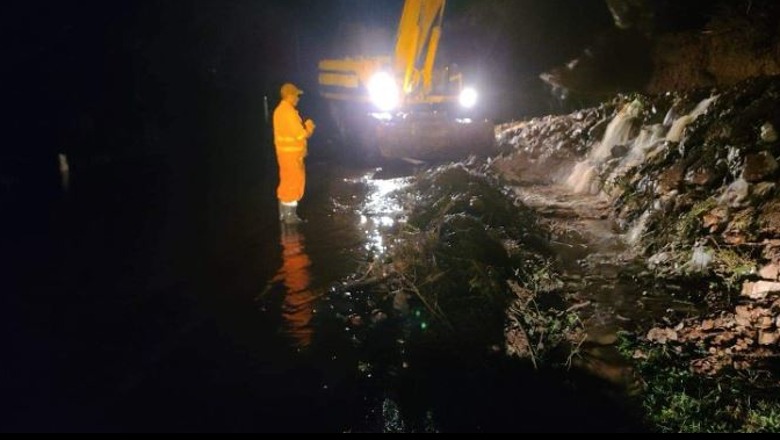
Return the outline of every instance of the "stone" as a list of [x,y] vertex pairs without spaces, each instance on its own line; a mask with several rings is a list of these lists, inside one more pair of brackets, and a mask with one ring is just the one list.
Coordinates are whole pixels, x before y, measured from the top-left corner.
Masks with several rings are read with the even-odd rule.
[[761,300],[766,298],[770,294],[780,292],[780,283],[776,282],[761,281],[757,282],[746,282],[743,286],[742,296],[744,296],[756,300]]
[[759,273],[762,279],[772,281],[777,281],[780,276],[780,267],[776,264],[772,263],[772,264],[767,265],[762,268]]
[[710,185],[713,182],[715,175],[712,169],[702,167],[694,170],[689,171],[685,179],[688,184],[702,187]]
[[720,199],[720,202],[727,205],[732,208],[737,208],[742,207],[743,203],[747,200],[750,194],[750,184],[744,179],[739,179],[730,185]]
[[777,142],[778,138],[778,134],[774,127],[772,123],[766,122],[761,128],[761,132],[760,136],[761,140],[765,143],[772,143]]
[[655,328],[650,330],[647,336],[647,339],[652,342],[656,342],[660,344],[666,344],[671,341],[674,342],[679,340],[679,336],[677,332],[672,329]]
[[759,339],[758,343],[762,346],[769,346],[777,344],[780,339],[780,335],[775,332],[765,332],[763,331],[759,333]]
[[759,201],[762,201],[768,198],[773,194],[776,189],[776,184],[771,182],[761,182],[753,187],[752,194],[753,198]]
[[743,177],[747,182],[756,183],[766,180],[776,172],[780,166],[776,160],[769,151],[763,151],[757,154],[747,155],[746,162],[743,172]]
[[723,234],[723,239],[727,244],[735,246],[739,246],[745,244],[748,240],[747,235],[739,231],[728,231]]
[[752,313],[750,308],[747,306],[737,306],[735,310],[736,316],[744,318],[749,319],[752,317]]
[[679,189],[685,178],[685,168],[684,164],[679,163],[670,167],[659,176],[659,179],[656,185],[656,193],[661,195],[666,194]]

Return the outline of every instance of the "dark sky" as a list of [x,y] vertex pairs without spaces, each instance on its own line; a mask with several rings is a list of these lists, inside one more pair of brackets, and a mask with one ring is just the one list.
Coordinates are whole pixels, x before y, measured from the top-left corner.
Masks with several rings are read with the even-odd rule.
[[[50,145],[81,142],[80,137],[100,138],[101,148],[138,148],[150,130],[164,132],[172,124],[210,104],[208,96],[256,102],[266,95],[274,97],[280,83],[293,80],[309,90],[316,87],[316,67],[319,59],[370,50],[378,53],[391,45],[404,0],[117,0],[109,1],[83,0],[76,2],[25,1],[7,4],[5,17],[10,51],[4,66],[12,79],[7,84],[15,110],[10,120],[28,138],[27,143]],[[488,99],[504,99],[500,105],[521,116],[530,99],[521,94],[526,85],[538,81],[539,73],[572,59],[614,24],[603,0],[449,0],[441,53],[442,60],[458,63],[483,90]],[[30,132],[43,139],[31,142]]]
[[[359,44],[349,32],[357,24],[394,33],[403,0],[258,0],[118,1],[106,2],[87,0],[76,2],[25,2],[19,14],[11,14],[12,58],[27,81],[38,81],[56,89],[70,88],[89,95],[100,94],[105,82],[126,81],[128,77],[151,76],[163,80],[183,75],[217,80],[232,87],[246,88],[258,85],[268,86],[284,77],[305,83],[313,81],[312,72],[320,58],[337,55]],[[478,0],[450,0],[445,23],[444,49],[451,57],[474,64],[508,64],[511,70],[533,73],[577,52],[588,38],[611,23],[603,0]]]

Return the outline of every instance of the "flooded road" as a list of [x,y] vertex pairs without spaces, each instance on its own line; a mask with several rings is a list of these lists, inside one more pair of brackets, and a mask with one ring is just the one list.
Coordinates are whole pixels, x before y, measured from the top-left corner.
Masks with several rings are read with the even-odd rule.
[[[596,395],[571,392],[560,375],[538,374],[499,356],[487,364],[457,357],[434,359],[404,353],[404,344],[392,326],[382,327],[383,316],[360,290],[332,289],[351,275],[359,275],[387,249],[383,233],[398,227],[400,205],[392,193],[405,187],[410,170],[383,171],[339,165],[325,159],[309,164],[311,186],[299,213],[309,222],[294,228],[281,227],[277,219],[273,163],[260,160],[235,164],[213,163],[237,172],[217,175],[212,185],[195,185],[168,163],[151,161],[92,169],[72,182],[72,190],[40,214],[41,222],[16,225],[20,232],[10,243],[17,256],[12,282],[18,294],[4,297],[4,334],[11,335],[3,386],[14,399],[6,426],[11,430],[74,431],[313,432],[628,430],[620,409]],[[567,418],[566,427],[554,428],[559,417]]]
[[386,318],[360,290],[333,289],[352,275],[360,276],[387,248],[384,233],[398,227],[400,204],[391,194],[404,188],[413,169],[380,170],[351,165],[337,156],[314,156],[309,162],[309,186],[299,214],[309,222],[295,228],[283,228],[278,222],[275,194],[276,168],[271,151],[249,122],[234,125],[235,135],[206,137],[177,155],[152,156],[85,166],[73,161],[69,193],[14,200],[3,247],[14,257],[6,268],[12,295],[2,296],[2,333],[10,336],[1,379],[5,396],[12,396],[4,427],[11,431],[308,432],[415,431],[623,431],[631,429],[620,407],[600,395],[572,391],[561,374],[538,374],[498,355],[486,363],[457,357],[433,359],[420,352],[412,359],[394,329],[381,326]]
[[513,192],[528,206],[535,210],[550,230],[552,246],[562,273],[562,291],[582,321],[587,337],[574,360],[574,365],[629,392],[636,392],[639,385],[629,362],[619,352],[617,346],[620,331],[631,331],[648,326],[671,307],[681,316],[696,311],[695,304],[672,297],[669,285],[657,280],[647,271],[645,261],[629,243],[632,232],[622,233],[609,215],[610,201],[602,195],[577,194],[567,185],[531,185],[517,185]]
[[309,167],[310,186],[299,213],[310,222],[295,228],[282,228],[278,222],[275,196],[276,170],[271,153],[247,150],[243,152],[192,152],[201,156],[179,163],[171,157],[150,157],[74,169],[70,191],[65,194],[46,194],[46,199],[19,198],[7,206],[19,215],[5,219],[18,233],[4,237],[4,247],[13,257],[7,270],[11,294],[3,296],[3,334],[9,335],[3,370],[2,388],[9,401],[3,427],[10,430],[73,431],[296,431],[341,432],[352,429],[364,411],[363,394],[357,388],[357,360],[353,357],[350,338],[342,326],[318,329],[312,320],[329,289],[383,250],[381,231],[394,226],[393,205],[384,205],[384,196],[404,181],[373,178],[377,170],[336,165],[328,160],[313,160]]

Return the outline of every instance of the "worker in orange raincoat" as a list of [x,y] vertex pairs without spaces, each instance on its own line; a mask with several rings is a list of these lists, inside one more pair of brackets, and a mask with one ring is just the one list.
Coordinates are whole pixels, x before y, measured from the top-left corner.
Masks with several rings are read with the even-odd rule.
[[306,180],[304,160],[307,155],[307,142],[314,132],[316,127],[312,119],[303,120],[296,109],[303,91],[293,84],[287,83],[281,87],[281,101],[274,112],[273,118],[275,150],[279,167],[280,182],[277,191],[280,221],[289,224],[301,223],[301,219],[297,215],[298,202],[303,198]]

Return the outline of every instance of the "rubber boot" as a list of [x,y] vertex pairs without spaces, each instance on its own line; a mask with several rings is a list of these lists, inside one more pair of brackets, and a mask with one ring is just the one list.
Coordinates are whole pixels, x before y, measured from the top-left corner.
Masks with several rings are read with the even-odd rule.
[[303,223],[302,219],[297,215],[297,206],[289,206],[283,205],[283,222],[288,225],[297,224]]

